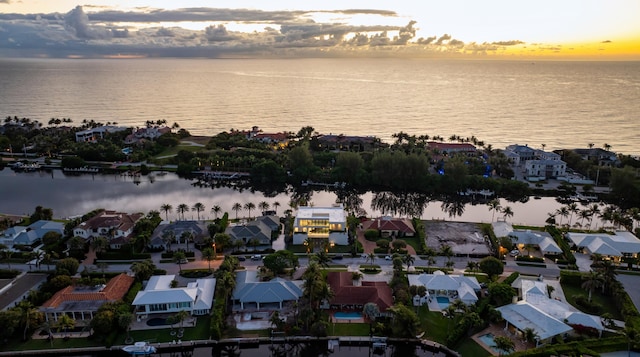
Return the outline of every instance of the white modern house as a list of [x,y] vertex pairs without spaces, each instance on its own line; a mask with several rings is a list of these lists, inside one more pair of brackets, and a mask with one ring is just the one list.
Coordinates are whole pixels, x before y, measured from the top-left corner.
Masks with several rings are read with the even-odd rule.
[[526,175],[530,178],[535,178],[546,179],[562,177],[566,175],[566,163],[561,160],[557,160],[539,159],[537,160],[529,160],[525,162],[525,171]]
[[541,231],[521,230],[514,230],[511,223],[503,221],[498,221],[496,222],[492,222],[492,228],[496,237],[498,238],[509,237],[518,248],[523,249],[527,245],[533,245],[538,247],[543,254],[559,254],[563,252],[554,240],[552,236],[546,232]]
[[346,217],[346,213],[341,205],[335,205],[331,207],[314,207],[304,206],[298,208],[294,224],[293,244],[303,244],[308,238],[312,240],[316,246],[321,245],[317,243],[344,245],[348,245],[348,237]]
[[179,287],[171,288],[171,282],[175,279],[175,275],[163,275],[159,276],[152,276],[149,280],[145,289],[137,294],[132,304],[135,308],[136,315],[145,318],[149,315],[158,314],[176,313],[183,310],[188,312],[192,315],[205,315],[210,313],[213,303],[216,280],[212,278],[202,279],[198,279],[194,282],[188,283],[186,287]]

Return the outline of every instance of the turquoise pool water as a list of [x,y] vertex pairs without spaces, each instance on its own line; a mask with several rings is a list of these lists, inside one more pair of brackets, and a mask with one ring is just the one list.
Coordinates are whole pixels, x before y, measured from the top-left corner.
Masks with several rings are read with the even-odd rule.
[[362,313],[358,312],[335,312],[334,314],[334,318],[337,319],[359,319],[363,317]]
[[450,302],[449,299],[450,298],[439,296],[435,298],[441,310],[445,310],[449,305]]
[[496,349],[496,345],[494,341],[494,337],[495,337],[492,333],[488,333],[477,337],[484,343],[484,344],[490,347],[494,351],[498,353],[502,353],[503,351]]

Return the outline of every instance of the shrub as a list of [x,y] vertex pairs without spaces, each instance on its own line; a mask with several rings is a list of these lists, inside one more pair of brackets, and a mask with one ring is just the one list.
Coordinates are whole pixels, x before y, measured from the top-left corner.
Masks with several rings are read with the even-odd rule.
[[373,229],[369,229],[364,232],[365,239],[372,241],[376,241],[379,237],[379,233],[377,230]]

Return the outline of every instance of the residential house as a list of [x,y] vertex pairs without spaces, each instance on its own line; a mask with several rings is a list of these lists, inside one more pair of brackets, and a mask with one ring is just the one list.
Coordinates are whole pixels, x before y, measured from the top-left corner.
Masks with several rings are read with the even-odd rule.
[[175,275],[157,275],[150,278],[144,290],[137,293],[132,304],[135,309],[135,314],[141,318],[145,318],[154,314],[161,314],[176,313],[183,310],[193,315],[206,315],[210,313],[212,307],[216,282],[215,278],[198,279],[194,282],[188,283],[186,287],[171,287],[171,282],[175,280]]
[[100,307],[107,302],[113,302],[121,300],[129,290],[134,281],[134,277],[123,273],[111,279],[106,285],[92,286],[87,286],[71,285],[57,292],[40,307],[40,311],[44,313],[46,321],[55,322],[64,314],[68,315],[75,320],[77,325],[88,325]]
[[613,234],[601,233],[578,233],[570,232],[566,233],[566,237],[573,243],[578,250],[586,254],[599,254],[604,257],[612,259],[615,262],[620,262],[622,257],[631,257],[635,258],[639,256],[640,250],[640,239],[630,232],[626,231],[618,231]]
[[317,207],[303,206],[298,208],[293,227],[293,244],[303,244],[308,238],[313,241],[314,246],[326,246],[327,244],[348,245],[348,237],[346,217],[346,213],[341,205],[334,205],[331,207]]
[[541,159],[539,160],[529,160],[525,162],[525,167],[524,169],[527,176],[531,178],[556,179],[557,178],[566,176],[566,163],[561,160],[545,160]]
[[427,290],[427,295],[421,299],[420,304],[424,304],[427,299],[440,296],[452,299],[459,299],[464,303],[468,305],[475,303],[478,299],[477,294],[481,289],[480,285],[475,277],[471,276],[457,275],[447,275],[443,272],[438,270],[432,274],[408,275],[409,285],[421,286],[425,286]]
[[380,312],[383,313],[394,304],[391,288],[387,282],[375,281],[354,281],[352,272],[327,272],[327,282],[335,296],[322,307],[337,310],[352,310],[361,311],[366,303],[375,303],[378,307]]
[[128,129],[124,127],[110,126],[100,126],[98,127],[89,129],[76,132],[75,135],[76,142],[89,142],[93,143],[99,140],[104,138],[107,134],[123,131]]
[[543,280],[520,277],[512,283],[512,287],[516,289],[519,301],[497,308],[501,313],[506,324],[504,328],[521,335],[528,327],[536,333],[536,344],[549,342],[556,336],[572,332],[574,328],[579,326],[581,330],[585,327],[595,330],[601,335],[604,329],[600,317],[583,313],[567,303],[559,299],[550,297],[547,289],[547,285]]
[[448,143],[431,141],[426,143],[430,150],[436,151],[446,156],[454,154],[462,153],[467,154],[476,154],[477,150],[475,146],[471,144],[467,143]]
[[74,236],[82,237],[87,240],[95,237],[102,236],[107,238],[111,249],[119,249],[122,245],[127,243],[129,238],[132,233],[137,221],[145,216],[141,213],[130,214],[114,211],[103,211],[75,227],[73,231]]
[[583,149],[577,148],[579,149],[573,149],[573,153],[574,152],[581,156],[583,160],[595,161],[600,166],[619,166],[620,162],[615,152],[610,151],[599,148],[587,148]]
[[140,142],[146,139],[153,140],[157,139],[162,135],[166,133],[171,133],[171,128],[164,126],[160,127],[154,126],[149,127],[137,128],[132,130],[132,133],[127,136],[124,140],[125,144],[132,144]]
[[243,224],[231,225],[226,229],[225,233],[229,235],[232,241],[242,240],[246,246],[253,240],[257,241],[258,245],[270,245],[272,240],[273,232],[280,232],[280,224],[278,218],[275,216],[261,216],[254,220]]
[[179,244],[184,244],[186,236],[184,233],[189,232],[195,245],[202,245],[209,236],[208,227],[204,221],[189,220],[185,221],[163,222],[153,231],[149,246],[154,249],[167,249],[167,244],[164,239],[165,232],[171,231],[176,243]]
[[382,237],[390,237],[394,238],[399,237],[413,237],[416,232],[410,219],[404,218],[395,218],[388,216],[383,216],[377,219],[373,219],[362,222],[362,229],[366,231],[372,229],[378,231]]
[[507,157],[512,164],[516,166],[519,166],[527,161],[535,159],[537,150],[527,146],[528,145],[520,145],[516,144],[507,146],[503,152]]
[[62,235],[64,234],[64,223],[44,220],[39,220],[26,227],[24,226],[16,226],[6,229],[0,236],[0,244],[3,244],[10,248],[14,245],[32,245],[37,241],[42,239],[45,234],[49,232],[56,232]]
[[380,146],[380,140],[374,136],[350,136],[341,134],[339,135],[330,134],[326,135],[318,135],[313,137],[311,145],[313,145],[321,150],[355,151],[368,151]]
[[236,277],[236,285],[232,294],[232,299],[235,310],[281,310],[285,304],[298,301],[303,294],[303,281],[299,280],[292,281],[279,278],[275,278],[269,281],[259,281],[258,272],[254,270],[237,272]]

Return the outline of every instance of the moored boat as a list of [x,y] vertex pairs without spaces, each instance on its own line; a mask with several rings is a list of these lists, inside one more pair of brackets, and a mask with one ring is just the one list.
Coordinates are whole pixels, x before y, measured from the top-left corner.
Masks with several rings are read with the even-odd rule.
[[121,349],[131,355],[137,356],[142,355],[149,355],[156,352],[156,348],[155,347],[150,345],[146,342],[135,342],[135,344],[125,346]]

